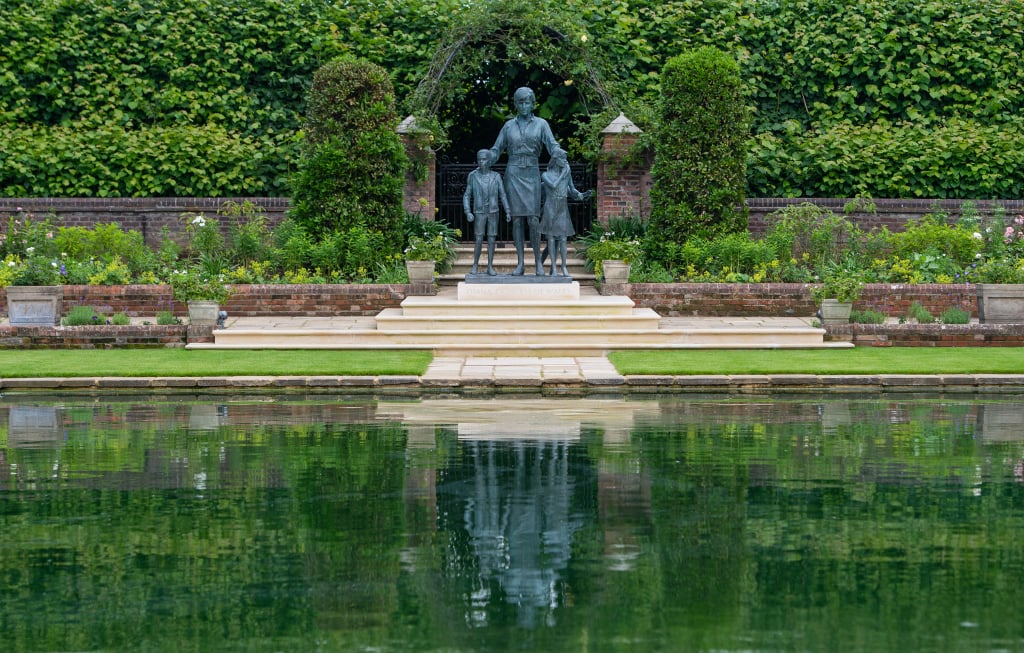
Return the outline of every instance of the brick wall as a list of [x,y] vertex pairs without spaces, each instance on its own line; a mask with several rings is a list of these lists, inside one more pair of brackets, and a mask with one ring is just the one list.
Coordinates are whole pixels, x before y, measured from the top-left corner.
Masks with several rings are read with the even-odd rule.
[[[180,242],[184,237],[183,213],[202,213],[212,217],[228,198],[0,198],[0,228],[6,224],[6,218],[24,210],[41,219],[47,217],[57,226],[80,226],[89,228],[101,223],[118,223],[124,228],[140,232],[151,247],[158,244],[164,226]],[[646,165],[620,166],[604,162],[599,165],[598,183],[598,219],[603,220],[624,215],[649,215],[650,174]],[[960,216],[965,200],[874,199],[875,213],[854,213],[847,216],[864,229],[887,227],[892,231],[901,231],[908,221],[936,211],[943,211],[954,217]],[[754,235],[764,234],[767,215],[785,206],[806,202],[824,206],[840,215],[846,215],[842,209],[850,200],[837,198],[748,198],[749,228]],[[437,200],[431,182],[418,183],[411,176],[407,184],[405,204],[407,210],[431,217]],[[289,198],[245,198],[263,209],[270,225],[275,226],[283,219],[290,203]],[[1024,200],[1002,200],[997,202],[970,201],[981,214],[990,214],[997,205],[1009,217],[1024,214]],[[226,237],[231,225],[228,220],[220,220],[223,232]],[[422,196],[429,204],[424,209],[419,202]]]
[[832,342],[840,341],[851,342],[857,346],[944,347],[1002,346],[1019,347],[1024,346],[1024,324],[918,325],[883,325],[850,324],[846,325],[828,325],[825,340]]
[[0,326],[0,349],[82,349],[147,348],[184,347],[189,340],[190,327],[182,325],[161,326],[155,325],[123,326],[100,325],[96,326],[54,327],[20,327]]
[[[817,309],[807,284],[629,284],[603,287],[601,292],[613,294],[624,293],[632,297],[638,306],[649,307],[666,316],[813,316]],[[373,316],[384,308],[397,307],[413,288],[406,285],[239,285],[224,308],[233,316],[284,315],[317,316]],[[184,346],[187,342],[211,341],[212,327],[153,326],[42,327],[0,327],[0,349],[23,348],[88,348]],[[855,325],[829,326],[826,339],[851,341],[862,346],[1024,346],[1024,324],[998,325]],[[911,304],[916,301],[936,315],[953,306],[978,314],[974,287],[967,285],[925,285],[869,284],[854,308],[878,310],[892,317],[906,315]],[[155,316],[159,310],[171,310],[180,317],[188,313],[184,306],[172,300],[169,285],[134,285],[126,286],[64,286],[64,314],[74,305],[87,305],[109,314],[123,311],[135,317]],[[0,307],[6,316],[6,293],[0,288]]]
[[845,216],[865,230],[887,227],[891,231],[902,231],[908,221],[918,219],[929,213],[943,212],[955,219],[962,215],[965,203],[983,215],[990,215],[1001,210],[1008,218],[1024,213],[1024,200],[1002,200],[994,201],[972,200],[898,199],[872,199],[875,209],[873,213],[859,212],[846,213],[844,208],[852,200],[841,198],[748,198],[746,202],[749,212],[749,231],[757,236],[765,232],[767,215],[784,207],[807,202],[827,208],[837,215]]
[[[184,213],[202,213],[213,218],[221,206],[229,200],[240,203],[247,199],[263,209],[270,225],[275,226],[283,219],[290,202],[289,198],[0,198],[0,219],[24,211],[30,212],[38,219],[49,218],[55,226],[77,226],[90,228],[97,224],[118,223],[124,230],[133,230],[142,234],[147,244],[154,248],[159,244],[163,228],[167,227],[171,235],[180,242],[184,240],[184,222],[180,216]],[[230,220],[220,219],[221,230],[226,237],[231,226]]]
[[[436,180],[437,170],[435,153],[430,149],[419,147],[411,134],[405,133],[400,129],[400,134],[407,156],[415,165],[410,167],[406,174],[403,192],[403,207],[407,213],[419,215],[428,220],[433,220],[437,206],[436,189]],[[417,167],[422,173],[422,179],[417,178]]]
[[[601,288],[601,294],[627,294],[641,307],[651,308],[664,316],[814,316],[818,308],[811,296],[812,285],[779,283],[757,284],[696,283],[652,284],[634,283],[621,286],[605,286]],[[977,304],[974,286],[959,284],[942,285],[938,284],[869,284],[864,287],[860,300],[853,304],[857,310],[873,309],[894,317],[907,314],[912,303],[917,302],[936,316],[952,306],[977,315]]]
[[[383,308],[398,307],[402,300],[417,288],[405,284],[310,285],[234,285],[234,294],[223,307],[233,316],[284,315],[311,316],[374,316]],[[64,314],[77,305],[90,306],[106,314],[124,312],[133,317],[156,316],[159,312],[168,310],[179,316],[187,315],[187,307],[173,300],[170,285],[81,286],[69,285],[64,287]],[[0,298],[3,315],[7,316],[6,291],[0,288]]]
[[281,315],[322,316],[373,316],[385,308],[398,307],[403,299],[410,294],[410,286],[403,284],[361,284],[353,285],[234,285],[235,293],[224,307],[229,314],[235,316]]
[[[668,284],[636,283],[617,286],[603,285],[601,294],[628,294],[638,306],[651,308],[666,316],[812,316],[818,308],[811,297],[812,284],[772,284],[678,283]],[[313,316],[374,316],[382,309],[396,307],[417,289],[407,284],[271,285],[234,285],[234,294],[224,306],[234,316],[280,315]],[[867,284],[853,308],[877,310],[890,316],[907,315],[912,303],[917,302],[936,316],[952,306],[977,315],[977,303],[974,286],[963,284]],[[77,305],[91,306],[107,314],[122,312],[134,317],[153,316],[167,309],[177,315],[186,315],[186,307],[173,299],[168,285],[64,286],[64,314]],[[7,315],[6,292],[0,288],[3,315]]]
[[650,212],[650,190],[652,182],[650,173],[651,157],[648,153],[641,161],[629,162],[628,156],[630,150],[638,140],[638,135],[631,133],[605,135],[602,142],[602,156],[598,163],[597,176],[597,219],[606,224],[609,219],[625,216],[647,216]]

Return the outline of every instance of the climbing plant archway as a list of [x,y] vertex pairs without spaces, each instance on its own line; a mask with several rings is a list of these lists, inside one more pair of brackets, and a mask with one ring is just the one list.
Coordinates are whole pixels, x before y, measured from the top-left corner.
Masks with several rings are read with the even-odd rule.
[[425,75],[410,97],[410,112],[440,126],[461,151],[460,156],[469,158],[476,147],[490,147],[502,123],[512,112],[512,97],[516,87],[529,86],[535,91],[538,103],[536,113],[550,122],[560,140],[566,140],[571,153],[586,150],[580,143],[586,136],[578,133],[580,124],[590,117],[616,108],[616,94],[607,82],[606,65],[582,22],[553,3],[523,0],[494,0],[467,8],[442,40]]

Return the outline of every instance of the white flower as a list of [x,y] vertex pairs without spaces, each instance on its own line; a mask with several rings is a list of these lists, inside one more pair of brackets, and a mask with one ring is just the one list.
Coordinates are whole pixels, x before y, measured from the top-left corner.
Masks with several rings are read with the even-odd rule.
[[33,253],[35,248],[34,247],[30,247],[26,248],[26,254],[31,254]]
[[586,34],[582,34],[584,35],[581,35],[580,40],[584,43],[586,43],[588,39],[588,37]]
[[204,216],[198,215],[192,220],[192,224],[200,227],[204,227],[206,223]]
[[983,240],[983,238],[982,234],[978,232],[974,232],[972,235],[975,239],[979,240]]
[[56,261],[52,261],[51,263],[51,267],[56,268],[58,267],[58,265]]
[[8,264],[9,267],[13,267],[16,265],[14,261],[9,261]]

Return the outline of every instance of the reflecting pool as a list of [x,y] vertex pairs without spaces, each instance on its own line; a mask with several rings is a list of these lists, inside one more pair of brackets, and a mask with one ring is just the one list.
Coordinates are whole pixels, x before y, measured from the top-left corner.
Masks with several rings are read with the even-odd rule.
[[0,402],[0,649],[7,651],[155,650],[159,651],[1024,651],[1024,397],[746,397],[678,396],[563,398],[520,397],[371,399],[354,397],[8,397]]

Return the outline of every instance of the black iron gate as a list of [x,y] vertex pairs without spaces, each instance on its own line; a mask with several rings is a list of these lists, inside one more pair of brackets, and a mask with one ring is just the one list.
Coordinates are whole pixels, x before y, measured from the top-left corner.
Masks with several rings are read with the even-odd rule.
[[[462,240],[470,242],[474,240],[474,225],[467,221],[463,208],[463,199],[469,173],[476,168],[476,164],[465,164],[452,162],[443,156],[439,163],[437,173],[437,202],[438,212],[435,218],[454,228],[460,229],[462,233]],[[585,202],[569,201],[570,216],[578,236],[589,231],[596,215],[596,203],[593,198]],[[595,189],[596,175],[584,164],[570,164],[574,186],[581,191]],[[502,217],[498,229],[498,240],[512,242],[512,225]],[[505,164],[498,164],[492,168],[504,176]]]

